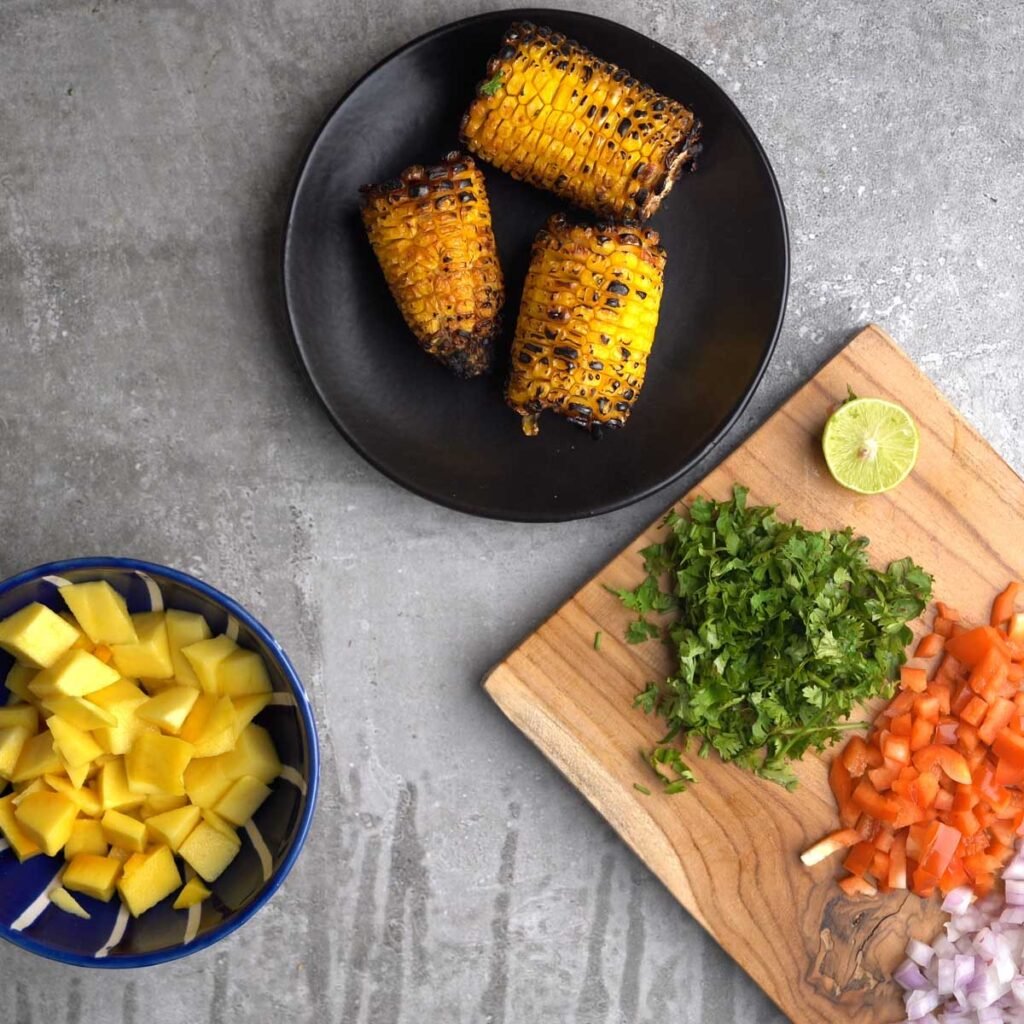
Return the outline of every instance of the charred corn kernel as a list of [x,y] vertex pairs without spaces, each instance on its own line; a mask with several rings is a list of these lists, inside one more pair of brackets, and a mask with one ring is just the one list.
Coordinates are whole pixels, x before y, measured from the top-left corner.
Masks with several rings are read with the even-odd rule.
[[498,331],[504,290],[483,177],[472,159],[453,151],[438,166],[411,166],[397,180],[363,187],[363,220],[372,246],[401,313],[423,348],[461,377],[474,377],[489,370],[493,362],[493,340]]
[[547,408],[590,431],[623,426],[639,394],[657,327],[666,257],[657,232],[634,225],[577,226],[556,213],[535,238],[511,353],[511,367],[506,392],[507,403],[523,417],[524,434],[536,435],[539,414]]
[[472,152],[519,179],[553,192],[573,203],[614,219],[647,218],[655,211],[685,166],[693,167],[700,148],[701,123],[688,108],[631,77],[627,71],[599,59],[575,41],[549,29],[522,22],[510,27],[498,52],[487,65],[487,78],[477,86],[477,94],[462,120],[461,138]]

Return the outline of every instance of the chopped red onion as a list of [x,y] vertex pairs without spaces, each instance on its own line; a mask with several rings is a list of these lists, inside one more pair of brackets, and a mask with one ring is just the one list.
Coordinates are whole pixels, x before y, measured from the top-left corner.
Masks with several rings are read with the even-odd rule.
[[918,1021],[930,1014],[941,1003],[941,998],[935,990],[929,991],[913,991],[907,996],[905,1006],[909,1021]]
[[962,886],[949,891],[942,903],[942,910],[953,915],[964,914],[974,901],[974,895],[970,887]]
[[1020,906],[1024,905],[1024,880],[1009,879],[1005,883],[1005,892],[1007,905],[1015,906]]
[[914,962],[907,959],[894,973],[894,980],[906,990],[923,990],[931,987],[929,981]]
[[915,939],[911,939],[907,946],[906,953],[909,959],[923,968],[926,968],[935,955],[936,951],[933,947]]

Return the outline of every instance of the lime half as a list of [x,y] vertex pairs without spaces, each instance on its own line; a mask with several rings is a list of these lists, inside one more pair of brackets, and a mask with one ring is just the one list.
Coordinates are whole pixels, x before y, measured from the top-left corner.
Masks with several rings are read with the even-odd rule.
[[823,451],[829,470],[836,481],[848,489],[865,494],[881,493],[898,485],[913,469],[918,455],[919,437],[914,421],[904,408],[892,402],[874,398],[855,398],[846,402],[835,411],[826,424],[822,441]]

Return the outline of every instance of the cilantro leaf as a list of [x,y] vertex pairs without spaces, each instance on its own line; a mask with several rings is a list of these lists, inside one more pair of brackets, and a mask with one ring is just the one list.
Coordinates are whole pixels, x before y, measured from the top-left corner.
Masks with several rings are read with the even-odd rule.
[[492,97],[496,94],[502,80],[503,72],[499,70],[493,77],[479,86],[479,91],[481,95]]

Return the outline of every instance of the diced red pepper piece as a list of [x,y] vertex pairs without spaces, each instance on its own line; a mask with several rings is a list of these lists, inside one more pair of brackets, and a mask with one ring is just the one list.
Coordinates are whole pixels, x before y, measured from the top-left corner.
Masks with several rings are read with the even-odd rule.
[[856,821],[860,811],[852,802],[854,783],[840,755],[832,759],[829,772],[829,780],[832,791],[836,799],[840,822],[846,827],[852,827]]
[[902,832],[896,834],[891,848],[889,852],[890,856],[889,869],[887,883],[890,888],[897,889],[906,889],[907,885],[906,864],[906,833]]
[[808,866],[816,864],[842,849],[861,843],[861,837],[855,830],[848,828],[833,832],[810,847],[801,854],[801,861]]
[[1012,700],[999,696],[990,706],[983,722],[979,727],[979,740],[990,746],[999,732],[1007,726],[1016,713],[1016,707]]
[[862,779],[852,793],[852,803],[858,807],[864,812],[881,821],[892,823],[896,821],[900,810],[899,804],[894,800],[878,793],[867,779]]
[[950,791],[940,788],[935,798],[934,807],[937,812],[947,812],[952,810],[954,797]]
[[936,618],[933,627],[934,632],[942,638],[947,639],[953,635],[954,622],[955,621],[941,616]]
[[921,668],[916,668],[907,666],[903,666],[900,670],[900,681],[903,688],[917,693],[921,693],[925,691],[928,681],[927,674],[925,670]]
[[999,631],[991,626],[981,626],[964,632],[947,640],[945,647],[947,654],[955,658],[969,668],[975,668],[994,649],[1001,653],[1005,652],[1005,641]]
[[940,600],[936,602],[936,609],[938,616],[947,618],[953,621],[959,621],[960,617],[960,612],[954,607]]
[[1024,613],[1014,613],[1011,617],[1008,628],[1008,636],[1010,640],[1018,644],[1024,643]]
[[872,896],[877,895],[877,888],[862,878],[854,875],[850,875],[842,879],[838,884],[845,894],[849,896],[861,895],[868,896]]
[[881,793],[891,788],[893,782],[896,777],[896,770],[884,765],[882,767],[871,769],[867,772],[867,776],[874,788]]
[[951,747],[936,744],[932,744],[916,752],[913,756],[914,766],[921,772],[941,770],[948,776],[956,782],[967,784],[971,783],[972,778],[969,766],[963,755]]
[[980,830],[981,826],[973,812],[970,810],[954,810],[950,816],[950,824],[963,836],[969,837],[974,835]]
[[923,748],[932,743],[935,736],[935,726],[927,719],[919,717],[914,720],[909,738],[910,751],[915,752]]
[[944,637],[937,633],[933,632],[922,638],[917,647],[915,653],[915,657],[922,658],[927,658],[932,657],[942,652],[944,645]]
[[856,778],[863,776],[869,766],[868,745],[862,737],[854,735],[848,742],[841,755],[842,761],[851,777]]
[[949,825],[936,821],[920,863],[920,868],[936,879],[940,878],[945,872],[961,841],[961,833]]
[[[890,734],[884,738],[881,744],[881,748],[885,757],[905,765],[910,765],[911,755],[909,741],[907,735],[900,735]],[[909,716],[906,717],[909,725]]]
[[1003,728],[992,742],[992,751],[999,759],[1016,768],[1024,768],[1024,737],[1009,728]]
[[1017,581],[1012,581],[996,598],[993,603],[990,621],[992,626],[999,626],[1010,620],[1014,612],[1014,604],[1023,585]]
[[[913,721],[913,717],[912,713],[908,712],[894,718],[891,723],[890,731],[894,736],[901,737],[909,737],[911,732]],[[883,754],[885,752],[883,746]]]
[[868,842],[860,842],[851,848],[843,863],[843,867],[852,874],[863,877],[870,867],[876,851],[872,843]]
[[984,719],[989,707],[988,703],[982,698],[976,695],[972,695],[964,707],[960,710],[959,715],[960,719],[976,727],[979,726]]

